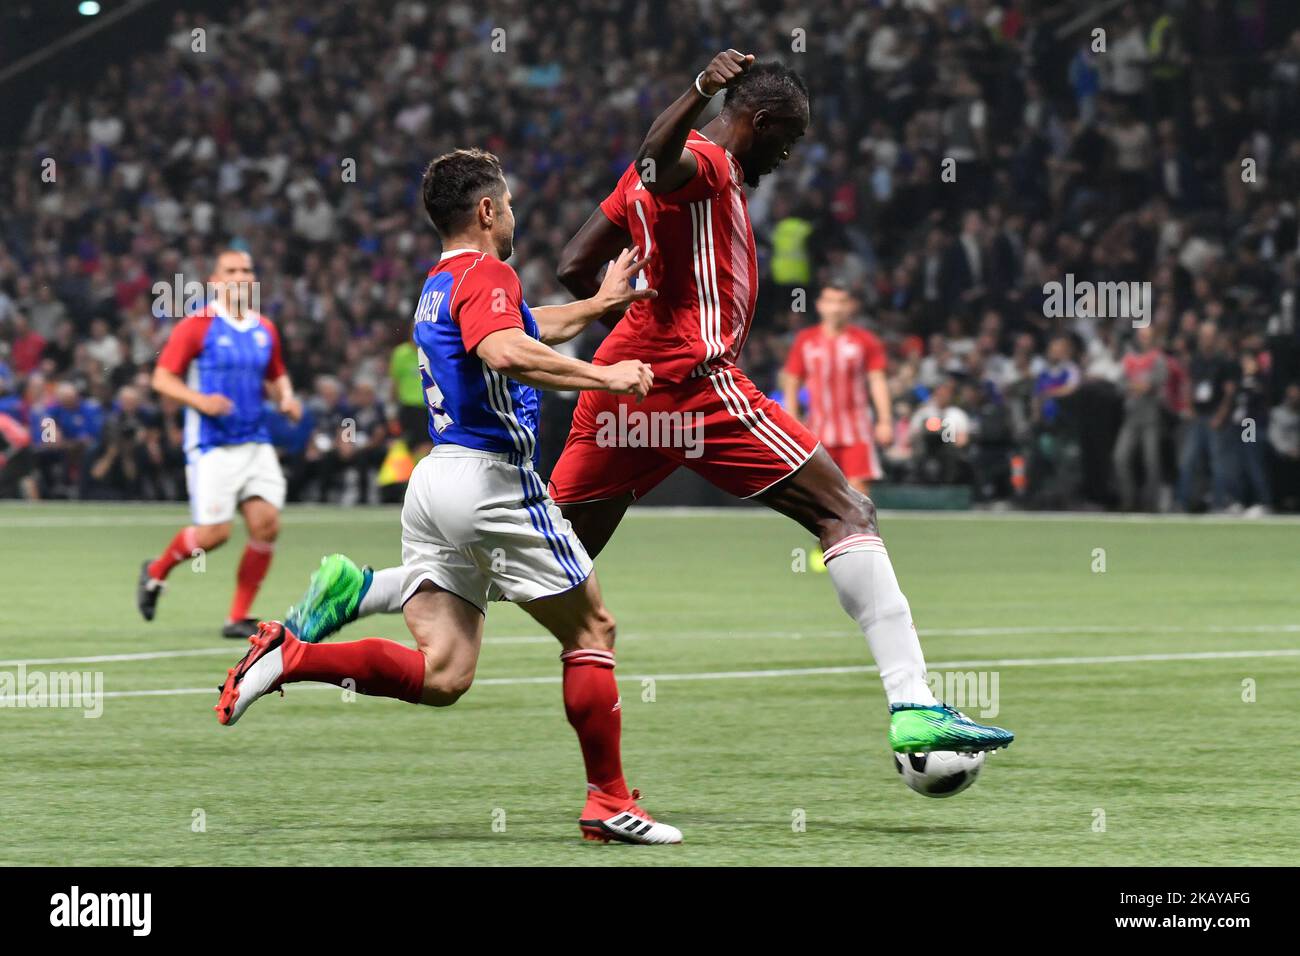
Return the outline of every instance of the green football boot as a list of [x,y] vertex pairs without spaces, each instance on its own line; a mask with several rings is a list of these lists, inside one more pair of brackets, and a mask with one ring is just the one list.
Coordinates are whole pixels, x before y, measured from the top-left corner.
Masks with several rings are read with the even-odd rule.
[[299,603],[289,609],[284,624],[298,639],[306,643],[318,643],[357,618],[359,606],[373,580],[373,571],[370,567],[361,568],[343,554],[334,554],[322,558],[320,567],[313,573],[306,593]]
[[943,704],[929,705],[898,704],[890,706],[891,720],[889,736],[892,749],[898,753],[925,753],[937,751],[951,751],[965,753],[993,750],[1009,746],[1014,739],[1014,734],[1002,728],[978,724],[955,709]]

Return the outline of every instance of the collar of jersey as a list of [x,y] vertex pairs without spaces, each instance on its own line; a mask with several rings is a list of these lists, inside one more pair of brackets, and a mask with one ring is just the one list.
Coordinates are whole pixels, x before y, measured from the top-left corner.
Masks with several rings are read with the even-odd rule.
[[462,248],[445,251],[440,255],[439,263],[455,256],[467,253],[480,253],[480,250],[469,248]]
[[260,323],[260,316],[252,312],[246,312],[242,320],[238,320],[226,314],[219,303],[215,300],[209,304],[213,314],[220,318],[236,330],[242,332],[248,331]]

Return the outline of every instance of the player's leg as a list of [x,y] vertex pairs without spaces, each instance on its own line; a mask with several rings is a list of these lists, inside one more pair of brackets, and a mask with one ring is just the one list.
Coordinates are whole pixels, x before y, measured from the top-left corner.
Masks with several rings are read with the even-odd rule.
[[880,671],[891,710],[891,744],[895,750],[979,750],[1006,745],[1013,737],[1008,732],[975,724],[956,712],[939,706],[927,685],[925,662],[907,603],[879,534],[875,509],[870,499],[853,489],[829,454],[804,427],[753,385],[738,369],[723,367],[702,378],[710,390],[701,387],[685,407],[704,415],[705,455],[696,462],[685,463],[720,488],[740,497],[750,497],[797,521],[819,539],[832,583],[843,608],[861,628]]
[[825,448],[852,488],[863,495],[869,495],[870,482],[879,477],[879,472],[873,461],[874,447],[864,442],[854,445]]
[[376,570],[366,566],[359,566],[345,555],[336,553],[324,557],[310,578],[307,590],[299,601],[289,609],[285,621],[286,625],[308,643],[320,642],[355,620],[375,614],[402,612],[403,586],[410,569],[400,565]]
[[[648,415],[660,408],[672,410],[672,398],[661,388],[638,404],[632,397],[585,391],[580,396],[565,446],[550,476],[547,491],[593,560],[602,552],[633,500],[646,494],[676,469],[677,463],[656,448],[629,447],[621,441],[615,425],[635,414]],[[626,405],[629,410],[620,414],[619,405]]]
[[615,620],[604,604],[594,570],[581,584],[555,595],[536,599],[519,605],[559,640],[562,648],[564,706],[567,717],[579,740],[587,778],[587,800],[579,820],[584,839],[650,844],[680,843],[680,830],[655,820],[637,804],[638,791],[629,791],[623,775],[621,757],[621,701],[614,675]]
[[[401,590],[406,570],[399,566],[377,572],[367,566],[362,568],[345,555],[336,553],[323,557],[320,564],[311,575],[306,592],[287,612],[284,623],[306,643],[318,643],[358,618],[373,613],[398,613],[401,609]],[[382,606],[376,606],[380,597],[384,598]]]
[[419,646],[418,652],[381,638],[335,644],[308,643],[263,624],[248,657],[229,676],[218,714],[237,719],[240,682],[259,693],[294,680],[356,681],[359,692],[439,705],[452,704],[469,686],[481,642],[483,613],[489,582],[472,553],[461,545],[474,537],[478,502],[487,493],[479,472],[481,461],[471,455],[463,459],[427,458],[418,464],[407,487],[402,514],[403,583],[400,597],[407,623]]
[[252,648],[228,674],[216,709],[220,723],[234,725],[254,701],[286,684],[305,681],[326,682],[355,689],[358,693],[441,707],[455,703],[471,686],[482,641],[483,612],[476,606],[424,579],[404,607],[407,626],[417,643],[415,650],[382,637],[329,644],[307,644],[277,622],[265,622],[251,640]]
[[559,504],[562,513],[571,524],[576,535],[593,559],[601,553],[617,528],[634,499],[631,492],[623,495],[602,500],[564,503]]
[[[579,820],[585,838],[636,843],[677,843],[682,839],[679,830],[657,822],[636,804],[637,794],[628,790],[621,766],[621,704],[614,675],[615,620],[604,604],[590,558],[571,525],[547,494],[540,478],[532,469],[490,462],[490,479],[483,484],[487,492],[477,525],[481,537],[473,546],[480,566],[488,569],[494,588],[519,605],[561,642],[565,712],[577,735],[583,755],[587,785],[586,802]],[[505,560],[492,560],[499,553]]]
[[185,469],[191,507],[191,523],[180,529],[158,556],[143,562],[138,576],[136,596],[138,609],[146,621],[153,620],[165,580],[174,568],[183,561],[208,553],[224,544],[230,537],[236,504],[236,489],[228,479],[229,456],[225,448],[214,448],[200,455]]
[[818,448],[804,465],[786,479],[760,494],[757,499],[777,511],[789,516],[818,537],[830,577],[842,607],[860,627],[878,667],[891,711],[890,745],[898,752],[925,752],[937,750],[976,751],[1008,746],[1014,735],[999,728],[979,725],[935,701],[926,681],[926,665],[907,599],[903,594],[879,532],[875,507],[870,499],[854,490],[823,448]]
[[233,465],[237,469],[231,477],[248,532],[248,539],[238,567],[236,585],[222,634],[227,637],[238,638],[248,637],[257,631],[257,620],[250,616],[250,610],[272,561],[280,527],[280,513],[284,506],[287,488],[285,479],[273,446],[263,443],[252,443],[231,448]]
[[252,497],[241,502],[239,509],[245,521],[248,537],[236,574],[236,584],[228,614],[222,629],[222,636],[230,638],[248,638],[258,631],[258,621],[250,615],[250,609],[271,564],[280,527],[279,509],[261,497]]

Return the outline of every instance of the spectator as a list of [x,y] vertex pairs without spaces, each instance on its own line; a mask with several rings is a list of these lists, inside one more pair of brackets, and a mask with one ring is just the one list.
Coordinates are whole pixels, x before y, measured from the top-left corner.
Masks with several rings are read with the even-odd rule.
[[409,334],[391,353],[389,372],[398,406],[398,422],[402,436],[416,459],[422,458],[431,446],[428,429],[428,414],[425,402],[425,392],[418,364],[418,354]]
[[157,412],[144,404],[140,391],[132,386],[123,386],[118,392],[116,402],[103,427],[101,443],[89,472],[91,497],[116,499],[165,498],[165,457],[161,440],[161,425]]
[[121,341],[110,332],[108,322],[100,317],[91,322],[90,336],[86,351],[89,358],[100,367],[106,376],[110,376],[119,368],[124,360],[124,349]]
[[24,497],[31,499],[37,497],[37,489],[34,481],[29,477],[33,467],[33,455],[30,447],[31,439],[28,432],[18,420],[0,410],[0,499],[13,497],[21,490]]
[[37,369],[47,344],[45,338],[30,328],[27,318],[19,313],[14,319],[12,325],[12,335],[11,354],[14,370],[22,377]]
[[[1151,325],[1136,329],[1131,347],[1124,356],[1122,366],[1125,390],[1124,420],[1114,449],[1114,466],[1119,488],[1121,508],[1126,511],[1139,510],[1158,510],[1160,501],[1161,471],[1161,445],[1163,390],[1168,374],[1166,359],[1155,346],[1155,333]],[[1136,452],[1140,459],[1144,481],[1141,497],[1133,468]]]
[[100,409],[94,401],[82,397],[75,386],[68,382],[56,386],[54,400],[33,413],[30,429],[37,466],[49,495],[71,498],[82,498],[86,476],[85,467],[90,451],[98,442],[102,426]]
[[[927,2],[814,4],[778,17],[828,40],[815,56],[798,56],[818,120],[787,161],[748,198],[759,249],[760,295],[741,363],[769,393],[789,342],[792,292],[838,270],[873,311],[890,358],[890,392],[911,419],[918,380],[931,390],[955,373],[980,385],[953,398],[980,424],[984,409],[1002,408],[1032,460],[1068,463],[1072,442],[1110,474],[1109,428],[1105,379],[1118,372],[1105,318],[1074,313],[1046,318],[1044,284],[1063,280],[1150,282],[1155,350],[1165,355],[1169,412],[1184,402],[1182,334],[1211,319],[1223,330],[1226,349],[1257,354],[1273,400],[1300,377],[1300,348],[1295,337],[1300,257],[1300,135],[1291,121],[1300,98],[1300,6],[1254,3],[1248,19],[1224,3],[1127,3],[1072,22],[1066,4]],[[156,49],[116,54],[88,97],[57,78],[31,115],[0,179],[0,330],[21,422],[62,383],[103,402],[151,367],[163,329],[149,310],[154,282],[204,278],[204,259],[232,238],[257,254],[263,311],[278,322],[288,365],[303,381],[334,374],[344,396],[364,379],[405,419],[407,437],[423,440],[413,349],[392,349],[414,307],[412,283],[442,251],[412,202],[419,169],[436,153],[472,142],[501,152],[519,197],[517,246],[527,288],[549,298],[556,253],[625,167],[650,121],[716,51],[717,40],[772,56],[772,11],[762,4],[685,1],[680,21],[707,25],[685,33],[650,15],[645,0],[608,8],[566,0],[517,7],[507,52],[484,42],[488,12],[457,0],[435,7],[378,0],[283,0],[231,6],[201,20],[210,40],[204,57],[191,56],[192,14]],[[1088,408],[1084,424],[1035,418],[1034,388],[1047,363],[1043,347],[1058,334],[1072,335],[1088,376],[1069,400],[1040,396],[1040,410]],[[569,410],[564,397],[545,397],[543,447],[559,444]],[[31,156],[63,156],[57,189],[38,187],[29,174]],[[313,445],[294,431],[282,445],[293,472]],[[567,42],[539,42],[557,21],[574,25]],[[1001,317],[990,341],[979,315],[991,309]],[[574,346],[589,355],[602,333],[596,328]],[[180,427],[172,413],[160,408],[163,437]],[[1107,52],[1093,52],[1094,27],[1106,28]],[[177,441],[160,444],[174,478]],[[943,334],[919,370],[922,343]],[[1061,507],[1078,503],[1065,492],[1050,492]],[[898,434],[889,455],[909,446]]]
[[958,381],[955,377],[948,377],[942,381],[918,407],[911,418],[909,430],[916,463],[916,477],[923,482],[950,484],[962,477],[969,477],[965,452],[971,439],[971,421],[966,411],[956,404]]
[[1278,491],[1279,503],[1291,510],[1295,510],[1300,503],[1300,383],[1293,383],[1287,386],[1283,401],[1271,410],[1267,434],[1270,447],[1274,457],[1274,483]]
[[1264,444],[1267,433],[1267,383],[1258,355],[1249,351],[1242,351],[1233,407],[1226,430],[1229,434],[1225,446],[1229,485],[1238,504],[1247,506],[1244,511],[1252,518],[1271,513],[1273,503]]
[[1212,489],[1212,506],[1215,511],[1226,510],[1230,502],[1229,492],[1228,443],[1236,440],[1235,427],[1229,417],[1233,407],[1240,373],[1238,365],[1224,352],[1227,339],[1213,322],[1205,322],[1199,328],[1196,350],[1191,357],[1188,370],[1190,420],[1182,451],[1180,467],[1178,499],[1184,510],[1192,511],[1200,501],[1194,490],[1204,461],[1208,458]]

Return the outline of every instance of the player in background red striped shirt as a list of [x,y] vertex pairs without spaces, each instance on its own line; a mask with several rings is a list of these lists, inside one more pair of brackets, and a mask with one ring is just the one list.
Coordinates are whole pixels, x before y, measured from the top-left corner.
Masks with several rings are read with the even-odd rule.
[[807,385],[809,407],[805,423],[818,438],[854,488],[867,495],[870,483],[884,477],[876,442],[887,448],[893,439],[891,404],[886,376],[886,354],[882,343],[872,332],[851,323],[859,303],[848,287],[831,282],[823,286],[814,304],[820,323],[801,331],[795,339],[781,377],[786,410],[799,418],[799,390]]

